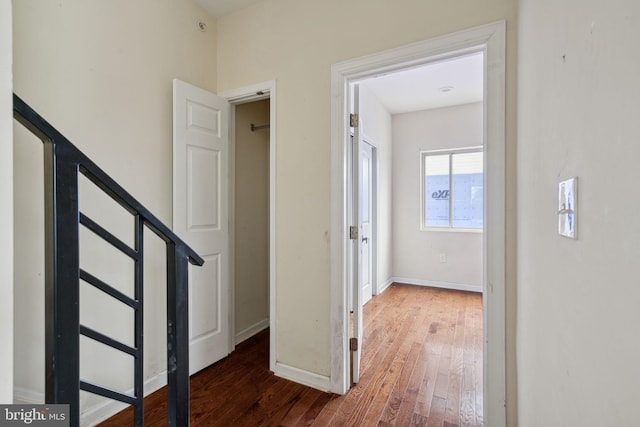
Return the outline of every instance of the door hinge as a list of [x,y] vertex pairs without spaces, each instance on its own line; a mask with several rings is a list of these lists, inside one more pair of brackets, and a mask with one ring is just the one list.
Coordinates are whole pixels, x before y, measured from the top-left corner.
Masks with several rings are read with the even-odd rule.
[[350,226],[349,230],[350,234],[350,240],[357,240],[358,238],[358,227],[356,226]]
[[350,338],[349,345],[350,352],[351,351],[357,351],[358,349],[358,339],[356,338]]
[[359,115],[357,114],[350,114],[350,126],[353,127],[358,127],[359,123]]

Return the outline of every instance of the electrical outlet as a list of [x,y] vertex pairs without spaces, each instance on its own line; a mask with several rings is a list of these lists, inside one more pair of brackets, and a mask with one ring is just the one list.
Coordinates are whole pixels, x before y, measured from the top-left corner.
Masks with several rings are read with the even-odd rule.
[[447,261],[447,257],[446,253],[440,253],[439,258],[441,263],[446,263]]

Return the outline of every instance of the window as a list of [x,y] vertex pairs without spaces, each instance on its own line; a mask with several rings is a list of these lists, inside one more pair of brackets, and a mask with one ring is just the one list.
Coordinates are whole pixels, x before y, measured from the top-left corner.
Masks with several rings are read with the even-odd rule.
[[483,229],[483,152],[481,146],[466,149],[443,151],[421,152],[421,174],[422,180],[421,224],[422,228],[476,229]]

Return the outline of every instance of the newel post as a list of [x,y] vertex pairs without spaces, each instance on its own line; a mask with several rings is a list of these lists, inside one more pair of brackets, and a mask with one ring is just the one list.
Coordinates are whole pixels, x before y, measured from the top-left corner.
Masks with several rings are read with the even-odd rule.
[[183,246],[178,246],[168,242],[167,247],[167,373],[168,388],[167,393],[168,425],[178,427],[188,426],[190,421],[189,406],[189,324],[188,301],[188,265],[189,259]]
[[45,386],[45,401],[49,403],[70,405],[70,425],[77,426],[80,422],[80,390],[79,295],[79,239],[78,164],[71,159],[68,146],[56,145],[54,141],[44,140],[45,211]]

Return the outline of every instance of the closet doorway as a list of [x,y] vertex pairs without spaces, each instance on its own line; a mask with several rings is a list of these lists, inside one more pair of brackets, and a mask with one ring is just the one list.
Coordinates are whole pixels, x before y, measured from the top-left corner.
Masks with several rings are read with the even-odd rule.
[[234,203],[233,224],[234,245],[233,250],[235,344],[239,343],[254,335],[269,326],[269,165],[270,140],[269,123],[270,111],[269,98],[240,104],[235,106],[233,178],[234,185],[233,196]]

